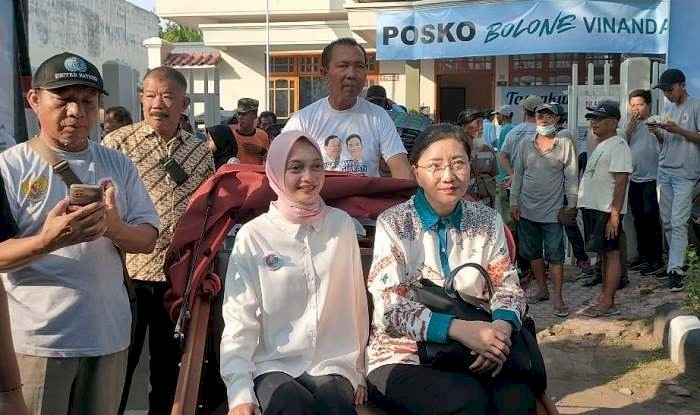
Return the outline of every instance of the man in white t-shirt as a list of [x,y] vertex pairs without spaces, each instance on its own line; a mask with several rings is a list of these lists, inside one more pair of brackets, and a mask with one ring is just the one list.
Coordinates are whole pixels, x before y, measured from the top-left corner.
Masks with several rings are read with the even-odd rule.
[[[122,154],[91,141],[88,136],[97,119],[100,96],[105,93],[100,73],[94,65],[79,56],[66,52],[47,59],[36,71],[27,99],[42,126],[35,143],[50,149],[64,162],[52,166],[27,143],[16,145],[0,154],[0,167],[9,209],[2,216],[10,216],[16,225],[10,234],[3,234],[0,240],[0,277],[7,290],[13,337],[23,384],[23,392],[30,413],[43,415],[71,413],[116,415],[125,377],[132,317],[119,253],[115,246],[128,253],[148,253],[154,249],[158,233],[159,219],[153,204],[132,162]],[[106,187],[105,199],[83,206],[69,206],[68,189],[60,174],[65,161],[81,183]]]
[[323,149],[327,138],[334,135],[340,139],[341,149],[339,160],[324,151],[324,162],[326,170],[332,170],[356,173],[369,176],[380,176],[379,167],[382,158],[386,163],[393,177],[404,178],[412,178],[411,171],[403,144],[393,121],[384,109],[360,97],[367,78],[367,57],[364,48],[351,38],[340,38],[325,47],[322,54],[322,66],[321,71],[328,83],[329,96],[313,103],[294,114],[285,125],[284,131],[299,130],[309,134]]
[[578,207],[581,208],[588,251],[598,252],[598,258],[602,260],[602,291],[582,313],[589,317],[606,317],[620,314],[614,303],[615,293],[619,286],[623,267],[621,254],[622,220],[627,208],[627,192],[629,177],[633,170],[631,152],[625,139],[616,135],[620,114],[619,105],[612,101],[602,101],[594,108],[588,107],[586,117],[590,122],[592,132],[598,144],[589,159],[580,183],[578,197]]

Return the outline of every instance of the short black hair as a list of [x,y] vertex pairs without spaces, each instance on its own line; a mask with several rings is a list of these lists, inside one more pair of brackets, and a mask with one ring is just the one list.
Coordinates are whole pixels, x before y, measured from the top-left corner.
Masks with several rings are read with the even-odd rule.
[[524,108],[523,109],[523,110],[526,116],[530,117],[534,117],[536,116],[536,112],[534,111],[530,111]]
[[429,126],[416,137],[409,160],[412,165],[416,166],[421,155],[429,146],[436,142],[446,139],[453,138],[462,143],[469,158],[471,158],[471,147],[468,139],[462,128],[450,123],[440,123]]
[[356,134],[352,134],[348,136],[345,141],[347,145],[348,143],[349,145],[349,141],[353,138],[357,138],[360,142],[362,145],[362,140],[360,136]]
[[272,117],[273,121],[273,125],[277,123],[277,117],[275,113],[271,111],[263,111],[265,112],[261,112],[258,117],[261,119],[267,117]]
[[133,123],[133,121],[130,113],[125,107],[121,106],[113,106],[106,109],[105,113],[105,117],[111,113],[116,121],[122,124],[128,125]]
[[362,51],[364,58],[365,65],[367,62],[367,54],[365,48],[361,45],[355,40],[351,38],[343,37],[345,38],[340,38],[328,44],[323,50],[321,56],[321,63],[322,67],[327,69],[330,62],[332,56],[332,52],[335,47],[339,45],[344,45],[358,47]]
[[640,97],[644,99],[644,100],[647,104],[651,104],[652,100],[652,98],[651,91],[642,89],[636,89],[632,91],[631,91],[628,97],[628,101],[635,97]]
[[333,139],[335,138],[336,139],[342,143],[341,139],[338,136],[334,135],[329,135],[324,141],[324,146],[328,146],[329,142]]
[[187,82],[183,74],[176,69],[168,66],[161,66],[150,69],[144,76],[143,82],[150,78],[165,79],[173,81],[185,92],[187,92]]

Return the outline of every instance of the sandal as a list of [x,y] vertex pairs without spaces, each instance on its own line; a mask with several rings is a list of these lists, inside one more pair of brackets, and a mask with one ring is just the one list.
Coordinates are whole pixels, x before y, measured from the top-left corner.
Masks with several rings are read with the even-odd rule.
[[554,307],[554,316],[562,318],[568,317],[570,313],[568,306],[565,305],[561,307]]
[[597,305],[589,305],[578,313],[587,317],[593,318],[610,317],[622,314],[618,309],[613,307],[606,309],[599,308]]
[[602,283],[602,277],[596,275],[585,280],[582,284],[583,287],[591,287],[599,284]]

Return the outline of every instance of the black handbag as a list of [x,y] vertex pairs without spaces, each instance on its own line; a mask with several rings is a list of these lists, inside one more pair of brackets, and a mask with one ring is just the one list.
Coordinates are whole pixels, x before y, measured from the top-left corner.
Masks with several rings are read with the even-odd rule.
[[[480,298],[464,295],[458,295],[454,287],[454,279],[458,272],[464,268],[469,267],[477,269],[485,280],[490,299],[494,293],[493,284],[487,272],[481,265],[474,263],[467,263],[459,266],[452,271],[445,280],[443,288],[426,279],[420,279],[421,286],[416,289],[416,300],[434,312],[453,315],[460,320],[492,322],[492,314],[488,301]],[[510,353],[500,375],[514,377],[526,380],[533,392],[538,393],[546,391],[546,369],[535,335],[534,320],[528,315],[522,318],[523,326],[521,330],[512,332]],[[418,343],[418,355],[421,363],[440,370],[463,372],[470,372],[469,367],[476,359],[477,355],[472,355],[470,350],[457,341],[451,340],[446,343],[440,343],[424,341]]]

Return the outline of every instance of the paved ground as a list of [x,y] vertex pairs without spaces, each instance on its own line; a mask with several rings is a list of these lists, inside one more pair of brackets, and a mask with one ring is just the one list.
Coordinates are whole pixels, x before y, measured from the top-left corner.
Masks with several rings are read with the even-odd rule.
[[[653,279],[630,273],[630,286],[618,292],[617,305],[623,314],[615,318],[590,319],[576,314],[582,302],[596,295],[600,289],[600,285],[590,288],[581,287],[575,280],[577,270],[573,267],[566,267],[565,298],[572,312],[568,319],[554,317],[551,303],[547,302],[532,305],[530,309],[540,331],[538,337],[548,369],[550,393],[562,414],[608,414],[653,415],[657,414],[700,415],[700,386],[686,380],[651,336],[650,320],[657,305],[669,302],[682,302],[684,293],[672,293]],[[143,356],[133,384],[127,415],[145,415],[147,406],[146,396],[148,385],[146,356]],[[683,394],[689,391],[690,397],[680,396],[671,389]]]
[[[563,319],[553,316],[552,304],[547,302],[531,305],[530,312],[534,317],[540,330],[538,337],[548,369],[550,392],[562,414],[625,414],[640,415],[665,413],[670,414],[700,414],[700,386],[686,380],[652,337],[650,320],[657,305],[672,302],[682,302],[684,293],[672,293],[654,279],[630,272],[630,286],[618,292],[616,302],[622,314],[614,318],[591,319],[575,313],[583,308],[581,303],[597,294],[601,285],[592,288],[581,287],[574,277],[577,271],[574,267],[566,267],[564,296],[572,312],[568,318]],[[690,397],[679,396],[673,389],[681,394],[690,393]]]

